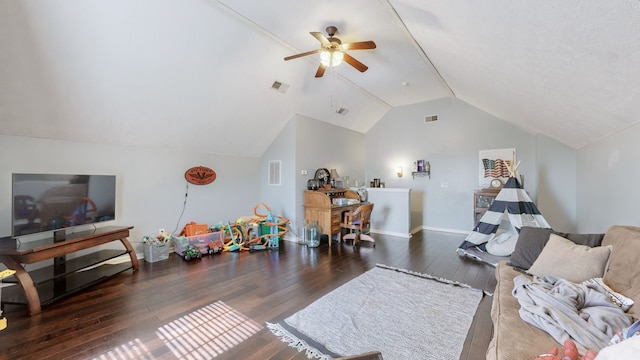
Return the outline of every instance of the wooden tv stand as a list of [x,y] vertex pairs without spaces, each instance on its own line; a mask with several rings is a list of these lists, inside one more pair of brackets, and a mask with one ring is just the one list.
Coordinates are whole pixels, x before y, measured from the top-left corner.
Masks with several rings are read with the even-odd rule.
[[[5,283],[16,282],[21,286],[7,288],[3,291],[2,304],[16,304],[27,305],[29,314],[35,315],[41,312],[41,307],[54,302],[127,270],[132,269],[135,273],[138,269],[138,261],[134,250],[128,240],[130,227],[109,226],[71,234],[67,234],[64,240],[55,240],[51,238],[21,243],[11,238],[0,238],[0,260],[7,268],[17,271],[13,277],[3,279]],[[67,260],[65,255],[78,251],[108,243],[119,240],[124,246],[124,250],[101,250],[82,256]],[[42,261],[54,258],[54,265],[27,272],[22,264],[30,264]],[[126,254],[130,255],[130,262],[115,264],[101,264],[105,261]]]

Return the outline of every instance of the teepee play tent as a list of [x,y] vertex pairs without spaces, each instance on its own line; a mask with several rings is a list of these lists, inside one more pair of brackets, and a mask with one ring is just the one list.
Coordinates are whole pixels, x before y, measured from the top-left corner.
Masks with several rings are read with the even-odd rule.
[[[498,229],[506,214],[509,221],[518,234],[523,226],[543,228],[551,228],[529,196],[521,186],[515,175],[515,170],[496,197],[493,203],[475,226],[472,232],[466,237],[464,242],[459,246],[458,253],[462,255],[470,255],[475,258],[474,253],[467,252],[474,248],[482,252],[487,251],[493,255],[506,256],[510,255],[510,251],[505,252],[505,248],[512,250],[517,240],[517,234],[497,234]],[[495,243],[494,249],[499,249],[498,253],[492,252],[492,247]]]

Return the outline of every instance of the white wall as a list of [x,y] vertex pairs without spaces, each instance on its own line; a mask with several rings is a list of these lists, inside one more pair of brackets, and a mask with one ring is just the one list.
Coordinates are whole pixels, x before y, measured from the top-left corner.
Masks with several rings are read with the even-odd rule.
[[578,178],[577,199],[578,227],[583,232],[604,232],[610,226],[614,224],[640,226],[640,213],[638,205],[640,204],[640,192],[637,187],[640,182],[640,126],[636,125],[603,140],[580,149],[578,153],[577,180]]
[[[339,175],[343,177],[348,175],[362,179],[364,175],[364,134],[333,125],[298,114],[291,120],[262,157],[261,162],[261,178],[266,178],[260,182],[261,199],[271,207],[275,215],[283,216],[289,219],[293,230],[299,226],[304,226],[303,192],[307,189],[307,181],[312,178],[318,168],[336,169]],[[269,160],[282,160],[283,183],[281,187],[266,186],[267,164]],[[303,170],[307,170],[307,175],[301,175]]]
[[[0,194],[0,236],[11,236],[10,220],[11,216],[11,173],[30,173],[112,174],[117,176],[116,185],[117,199],[116,220],[99,225],[134,225],[130,238],[131,242],[137,242],[146,234],[155,234],[160,227],[170,231],[181,228],[189,221],[211,224],[229,220],[235,220],[238,216],[251,215],[259,195],[258,179],[259,159],[255,158],[223,156],[170,149],[93,144],[0,135]],[[185,199],[186,189],[185,171],[190,167],[202,165],[212,168],[217,174],[216,182],[203,186],[189,185],[187,203],[182,219],[178,223]],[[135,244],[136,251],[142,255],[141,244]]]
[[[525,176],[525,187],[552,226],[561,231],[602,231],[614,223],[638,224],[634,205],[640,202],[640,195],[630,191],[640,178],[640,173],[635,165],[640,149],[634,142],[640,134],[640,127],[635,127],[577,152],[549,138],[530,134],[459,100],[444,99],[394,109],[365,135],[300,115],[295,116],[261,158],[235,157],[169,149],[93,144],[0,135],[0,187],[5,190],[0,193],[0,236],[10,236],[11,188],[11,172],[117,174],[118,207],[116,225],[134,225],[131,240],[137,241],[145,234],[154,234],[158,228],[173,230],[191,220],[211,224],[253,214],[254,206],[264,201],[278,215],[288,218],[295,224],[303,224],[303,190],[317,168],[336,168],[341,175],[368,181],[375,177],[381,177],[388,187],[413,188],[412,193],[421,195],[422,224],[428,228],[468,232],[472,227],[472,193],[479,187],[477,170],[478,150],[515,147],[522,164],[518,171]],[[186,211],[178,225],[186,188],[184,170],[197,165],[212,167],[219,177],[213,184],[202,186],[190,185]],[[268,186],[266,166],[269,160],[282,160],[282,186]],[[431,161],[432,177],[411,179],[410,164],[419,158]],[[439,114],[439,122],[424,124],[424,115]],[[406,175],[398,179],[394,169],[402,163]],[[412,222],[419,211],[412,208]],[[301,170],[307,170],[308,176],[301,175]]]
[[[543,151],[539,153],[537,137],[458,99],[449,98],[394,108],[366,134],[366,181],[380,177],[387,187],[411,188],[417,193],[423,193],[423,226],[427,228],[466,232],[473,228],[473,191],[480,188],[478,170],[478,150],[509,148],[516,148],[517,159],[522,161],[518,171],[525,179],[524,187],[540,208],[555,206],[559,209],[546,219],[553,227],[564,228],[575,219],[574,203],[571,196],[554,197],[545,193],[559,181],[563,188],[567,186],[574,189],[575,183],[563,176],[557,177],[553,174],[544,174],[545,187],[539,187],[538,161],[537,156],[543,156],[545,166],[554,168],[575,166],[571,156],[575,151],[562,146],[553,139],[545,138],[542,145],[559,150],[562,154],[559,160]],[[412,179],[411,172],[412,162],[419,159],[428,160],[431,165],[431,178],[419,177]],[[438,114],[439,121],[424,123],[424,116]],[[404,176],[398,179],[395,170],[401,164],[404,169]]]
[[[365,134],[326,123],[298,114],[296,121],[296,193],[297,223],[303,225],[304,214],[303,203],[303,191],[307,189],[307,181],[312,178],[318,168],[336,169],[339,176],[363,179],[365,171]],[[308,175],[301,175],[301,170],[306,170]]]
[[577,151],[543,135],[536,135],[536,166],[538,190],[537,202],[536,204],[541,212],[557,231],[568,232],[577,232],[578,228],[576,211],[577,185]]
[[[260,186],[260,198],[256,200],[256,204],[261,203],[265,203],[272,211],[273,215],[280,216],[295,222],[295,217],[297,213],[295,206],[295,195],[292,190],[296,185],[296,179],[295,175],[296,171],[295,163],[296,159],[296,153],[294,150],[296,141],[295,126],[295,116],[287,124],[261,158],[259,182]],[[281,160],[281,185],[268,185],[268,162],[275,160]],[[259,211],[264,214],[264,210],[262,207]]]

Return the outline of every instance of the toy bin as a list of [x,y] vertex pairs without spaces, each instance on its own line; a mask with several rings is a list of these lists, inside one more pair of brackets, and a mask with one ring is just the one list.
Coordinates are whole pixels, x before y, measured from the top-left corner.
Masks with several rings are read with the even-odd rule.
[[144,260],[150,263],[168,259],[169,255],[169,246],[167,243],[159,244],[151,244],[143,243],[144,251]]
[[[180,237],[173,237],[172,239],[174,243],[175,249],[175,253],[180,256],[184,256],[185,250],[190,244],[188,238],[189,237],[183,236]],[[203,250],[199,248],[200,252]]]
[[225,241],[225,230],[221,231],[218,231],[208,234],[207,238],[209,249],[209,254],[221,253],[224,247]]
[[174,237],[173,240],[175,244],[175,250],[178,255],[182,256],[185,248],[189,245],[197,247],[202,254],[209,254],[221,251],[224,244],[224,231],[218,231],[220,232],[215,232],[191,236]]

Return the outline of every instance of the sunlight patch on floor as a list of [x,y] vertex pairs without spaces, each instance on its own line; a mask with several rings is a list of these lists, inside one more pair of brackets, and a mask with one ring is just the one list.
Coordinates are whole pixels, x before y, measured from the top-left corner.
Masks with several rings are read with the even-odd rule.
[[[216,357],[237,345],[262,329],[261,325],[220,301],[211,304],[190,313],[159,328],[155,333],[177,359],[196,360],[210,359]],[[93,359],[96,360],[155,359],[147,348],[139,339],[135,339]]]
[[150,354],[144,343],[142,343],[139,338],[134,340],[120,346],[106,353],[94,358],[94,360],[113,360],[136,359],[144,359],[151,360],[154,358]]
[[249,318],[220,301],[218,301],[184,316],[159,328],[156,333],[158,337],[162,339],[175,356],[181,359],[209,359],[217,356],[237,345],[262,329],[262,326]]

